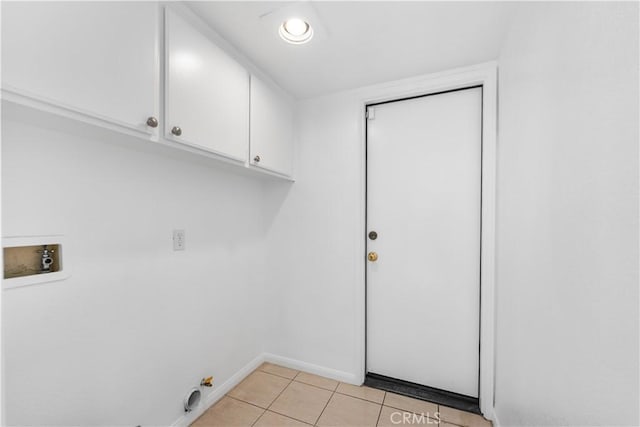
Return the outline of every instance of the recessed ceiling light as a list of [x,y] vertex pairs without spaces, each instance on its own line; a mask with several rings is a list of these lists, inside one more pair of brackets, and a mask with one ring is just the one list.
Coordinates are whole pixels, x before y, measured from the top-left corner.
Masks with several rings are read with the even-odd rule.
[[313,30],[309,23],[299,18],[290,18],[282,23],[279,29],[279,33],[282,39],[293,44],[302,44],[310,41],[313,36]]

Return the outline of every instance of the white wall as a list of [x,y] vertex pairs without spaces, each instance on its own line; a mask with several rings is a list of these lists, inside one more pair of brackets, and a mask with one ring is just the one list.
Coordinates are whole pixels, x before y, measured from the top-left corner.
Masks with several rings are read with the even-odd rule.
[[496,412],[503,426],[527,425],[638,425],[639,379],[638,345],[638,3],[567,3],[520,5],[499,60],[499,136],[497,340]]
[[[549,425],[638,424],[638,144],[637,4],[519,4],[519,12],[500,60],[500,129],[498,155],[498,249],[499,293],[496,406],[502,425]],[[360,138],[361,111],[357,103],[364,90],[316,98],[298,103],[297,183],[289,190],[271,196],[276,214],[269,230],[268,281],[281,309],[271,311],[274,326],[266,348],[270,352],[342,371],[356,379],[362,375],[359,326],[362,250],[357,243],[364,233],[360,228],[363,149]]]
[[279,301],[279,309],[272,312],[270,322],[274,325],[266,347],[268,352],[327,368],[336,378],[359,384],[364,378],[364,320],[365,312],[364,272],[365,268],[364,189],[365,148],[364,139],[364,100],[379,100],[414,95],[451,86],[467,84],[470,78],[477,79],[487,67],[483,65],[444,73],[427,75],[353,90],[301,101],[297,105],[296,183],[289,189],[273,189],[278,193],[269,195],[272,211],[277,211],[269,227],[267,245],[269,249],[267,276],[273,300]]
[[360,302],[357,287],[363,286],[359,273],[364,261],[355,243],[362,233],[358,226],[361,195],[360,165],[362,158],[358,129],[362,111],[354,107],[352,96],[342,94],[335,96],[301,102],[297,108],[296,183],[289,189],[273,189],[274,194],[269,196],[274,211],[278,210],[270,227],[267,244],[269,248],[267,280],[273,293],[272,299],[279,302],[278,307],[272,311],[272,332],[266,348],[268,352],[343,372],[345,380],[355,381],[360,375],[357,343],[362,340],[361,331],[357,329]]
[[[2,126],[3,207],[4,235],[64,234],[69,242],[65,254],[73,264],[72,277],[65,281],[4,291],[3,309],[6,409],[8,425],[169,425],[183,415],[182,400],[186,392],[205,376],[214,375],[218,386],[263,351],[263,259],[266,221],[262,198],[266,179],[239,175],[223,165],[96,128],[67,130],[30,126],[31,113],[4,114]],[[186,252],[172,252],[172,229],[186,228]]]

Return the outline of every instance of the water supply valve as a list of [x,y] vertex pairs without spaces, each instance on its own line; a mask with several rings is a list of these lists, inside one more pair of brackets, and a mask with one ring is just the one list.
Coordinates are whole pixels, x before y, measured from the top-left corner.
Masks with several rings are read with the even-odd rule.
[[53,266],[54,259],[53,258],[54,249],[47,249],[47,245],[43,245],[43,249],[37,252],[41,254],[41,260],[40,265],[41,273],[50,273]]

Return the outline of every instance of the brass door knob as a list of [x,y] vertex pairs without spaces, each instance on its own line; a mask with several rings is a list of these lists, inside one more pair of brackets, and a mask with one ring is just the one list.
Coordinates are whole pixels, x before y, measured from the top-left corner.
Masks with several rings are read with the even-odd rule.
[[374,262],[377,261],[378,258],[378,254],[375,252],[369,252],[367,256],[367,257],[370,262]]

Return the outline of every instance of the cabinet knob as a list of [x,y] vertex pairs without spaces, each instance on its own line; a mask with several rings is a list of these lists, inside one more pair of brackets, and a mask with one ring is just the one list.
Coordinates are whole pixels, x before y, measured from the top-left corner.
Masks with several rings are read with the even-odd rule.
[[254,160],[255,164],[256,163],[260,162],[261,159],[259,155],[256,155],[253,160]]
[[175,126],[171,129],[171,133],[176,136],[180,136],[182,133],[182,129],[180,127],[176,126]]
[[158,125],[158,119],[154,117],[149,117],[146,122],[147,126],[148,126],[152,128],[156,128]]

